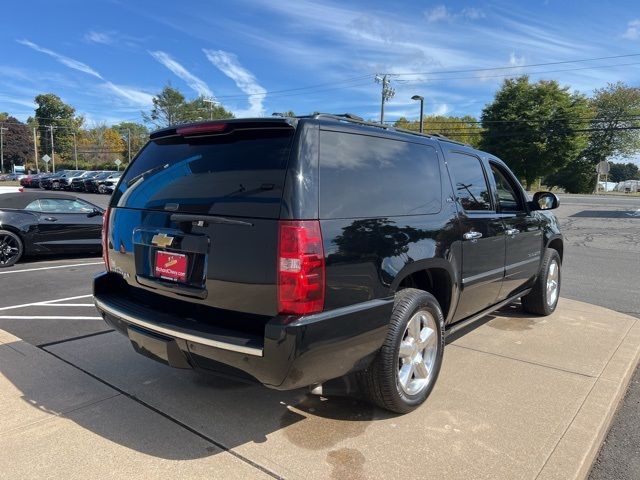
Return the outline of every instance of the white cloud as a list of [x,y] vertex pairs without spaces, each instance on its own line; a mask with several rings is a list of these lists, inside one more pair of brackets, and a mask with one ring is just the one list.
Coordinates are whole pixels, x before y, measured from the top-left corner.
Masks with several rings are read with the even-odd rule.
[[151,105],[153,97],[152,95],[134,88],[114,84],[111,82],[107,82],[102,85],[108,90],[133,104],[144,106]]
[[110,34],[105,32],[89,31],[84,36],[84,38],[87,42],[108,45],[112,45],[114,42],[114,40]]
[[636,19],[629,22],[628,23],[627,29],[622,36],[623,38],[631,40],[636,40],[640,39],[640,19]]
[[191,73],[183,66],[175,60],[168,54],[162,51],[148,52],[159,62],[188,84],[193,90],[197,92],[199,96],[214,98],[214,96],[212,92],[204,81]]
[[460,16],[471,20],[475,20],[483,18],[487,17],[486,16],[483,11],[477,8],[472,7],[469,7],[465,8],[461,11]]
[[464,8],[458,12],[453,12],[443,5],[439,5],[424,12],[427,22],[432,23],[443,21],[449,21],[460,18],[471,20],[476,20],[487,17],[486,16],[483,11],[477,8],[471,7]]
[[104,78],[96,71],[89,66],[81,62],[57,53],[27,40],[17,40],[17,42],[31,48],[36,51],[49,55],[60,63],[68,67],[93,76],[100,79]]
[[220,71],[233,80],[238,88],[248,95],[249,107],[246,111],[237,112],[239,116],[260,116],[264,115],[265,111],[263,104],[265,97],[266,91],[258,82],[254,75],[240,64],[237,58],[234,54],[220,50],[214,50],[202,49],[211,63],[217,67]]
[[103,81],[102,86],[116,95],[130,103],[141,106],[147,106],[151,104],[153,96],[133,88],[117,85],[107,80],[99,73],[91,67],[84,63],[35,44],[27,40],[18,40],[17,42],[45,54],[50,56],[55,59],[60,63],[70,68],[90,75]]
[[447,20],[451,18],[451,14],[444,5],[440,5],[424,12],[426,18],[429,23],[437,22],[443,20]]

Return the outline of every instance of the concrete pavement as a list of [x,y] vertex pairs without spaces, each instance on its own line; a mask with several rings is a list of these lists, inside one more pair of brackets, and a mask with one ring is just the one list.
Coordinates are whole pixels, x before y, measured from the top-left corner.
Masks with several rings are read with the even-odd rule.
[[155,478],[171,476],[189,478],[395,478],[549,478],[566,479],[586,476],[640,355],[640,319],[564,298],[555,314],[545,318],[523,316],[517,307],[509,307],[447,346],[440,379],[426,404],[411,414],[398,417],[352,399],[312,397],[303,391],[281,392],[165,367],[134,353],[126,338],[112,332],[71,340],[39,349],[5,333],[0,340],[0,407],[11,414],[0,417],[0,452],[12,452],[0,456],[0,478]]

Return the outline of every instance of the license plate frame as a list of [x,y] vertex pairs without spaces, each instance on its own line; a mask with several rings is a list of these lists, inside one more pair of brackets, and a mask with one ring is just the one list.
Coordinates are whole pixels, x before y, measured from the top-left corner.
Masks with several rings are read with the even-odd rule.
[[163,250],[155,250],[154,261],[153,275],[157,278],[177,283],[186,283],[188,270],[188,258],[187,254],[170,252]]

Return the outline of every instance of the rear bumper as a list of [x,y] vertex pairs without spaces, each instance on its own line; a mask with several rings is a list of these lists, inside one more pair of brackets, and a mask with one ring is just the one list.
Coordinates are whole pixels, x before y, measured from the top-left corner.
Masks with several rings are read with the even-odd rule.
[[181,318],[137,303],[119,293],[122,282],[120,275],[104,272],[94,279],[94,291],[96,307],[108,324],[131,339],[135,350],[172,366],[208,370],[230,375],[248,377],[272,388],[288,390],[323,382],[366,367],[384,341],[393,305],[393,299],[380,299],[303,317],[276,316],[265,322],[263,335],[249,334],[227,328],[218,327],[213,323],[203,324],[194,319]]

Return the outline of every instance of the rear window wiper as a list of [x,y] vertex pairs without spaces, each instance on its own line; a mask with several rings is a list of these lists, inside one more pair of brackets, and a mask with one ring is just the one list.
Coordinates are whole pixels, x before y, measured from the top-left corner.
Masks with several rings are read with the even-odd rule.
[[127,183],[127,187],[131,186],[139,180],[142,179],[151,174],[169,167],[168,163],[160,165],[147,170],[137,175],[130,179]]

